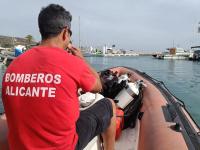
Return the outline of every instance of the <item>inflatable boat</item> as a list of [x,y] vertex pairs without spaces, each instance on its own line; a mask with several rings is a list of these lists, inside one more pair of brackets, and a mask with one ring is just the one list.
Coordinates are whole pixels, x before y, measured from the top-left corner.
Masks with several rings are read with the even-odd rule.
[[[116,101],[116,105],[124,108],[124,113],[125,115],[130,109],[134,110],[130,113],[133,113],[131,124],[126,125],[127,121],[126,115],[119,117],[124,118],[123,128],[121,126],[120,132],[116,140],[115,149],[118,150],[188,150],[200,150],[200,133],[199,126],[195,122],[185,107],[184,103],[173,95],[165,86],[163,82],[158,81],[155,79],[144,73],[134,69],[125,67],[116,67],[107,70],[116,76],[121,78],[117,80],[121,81],[116,84],[122,83],[122,81],[126,82],[126,86],[117,86],[121,88],[116,89],[112,87],[110,83],[106,85],[110,85],[104,88],[103,94],[101,93],[103,96],[112,98]],[[9,149],[7,139],[7,130],[6,117],[2,113],[0,121],[0,150],[5,150]],[[84,150],[102,150],[102,142],[99,135],[88,144]],[[112,79],[109,74],[107,79],[104,78],[104,85]],[[140,84],[142,88],[135,89],[130,87],[131,84],[137,88]],[[126,113],[127,108],[130,104],[134,107],[129,108]],[[101,74],[105,74],[105,70],[99,73]],[[128,104],[124,105],[124,101],[128,102]],[[128,77],[128,84],[126,78]],[[136,90],[140,89],[140,91]],[[130,120],[130,116],[128,119]],[[129,86],[128,88],[127,83]]]

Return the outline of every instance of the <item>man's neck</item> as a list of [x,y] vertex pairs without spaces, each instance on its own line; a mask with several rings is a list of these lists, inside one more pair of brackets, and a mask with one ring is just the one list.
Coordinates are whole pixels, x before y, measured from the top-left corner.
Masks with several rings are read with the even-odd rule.
[[58,39],[54,38],[49,38],[51,39],[42,40],[40,45],[42,46],[51,47],[55,47],[59,48],[64,49],[63,45],[60,43]]

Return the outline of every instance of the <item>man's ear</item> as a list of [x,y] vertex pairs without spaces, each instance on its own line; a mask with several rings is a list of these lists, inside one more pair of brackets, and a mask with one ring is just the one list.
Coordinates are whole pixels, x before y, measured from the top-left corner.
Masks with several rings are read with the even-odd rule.
[[62,35],[62,40],[65,41],[67,37],[67,30],[65,29],[63,29],[62,33],[61,31]]

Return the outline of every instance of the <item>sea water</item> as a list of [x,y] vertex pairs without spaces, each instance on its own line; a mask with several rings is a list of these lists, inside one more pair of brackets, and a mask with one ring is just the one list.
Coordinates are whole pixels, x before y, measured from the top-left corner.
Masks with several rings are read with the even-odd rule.
[[[125,66],[134,68],[142,72],[144,72],[156,79],[164,82],[166,86],[171,92],[173,94],[185,103],[186,107],[196,122],[200,125],[200,91],[200,62],[196,62],[184,60],[163,60],[155,59],[150,56],[131,56],[133,57],[126,56],[114,57],[87,57],[88,62],[98,71],[113,67],[120,66]],[[0,64],[0,82],[2,79],[3,74],[6,68],[4,65]],[[3,105],[0,99],[0,112],[3,112]]]

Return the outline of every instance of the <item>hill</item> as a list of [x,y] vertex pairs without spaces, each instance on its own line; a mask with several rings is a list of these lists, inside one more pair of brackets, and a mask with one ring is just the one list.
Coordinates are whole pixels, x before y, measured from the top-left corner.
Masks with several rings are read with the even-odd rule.
[[0,35],[0,45],[1,47],[10,48],[15,46],[16,45],[36,45],[34,44],[38,43],[33,40],[30,41],[30,39],[17,37],[4,36]]

